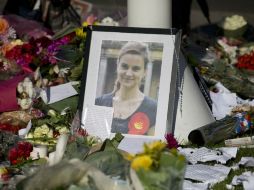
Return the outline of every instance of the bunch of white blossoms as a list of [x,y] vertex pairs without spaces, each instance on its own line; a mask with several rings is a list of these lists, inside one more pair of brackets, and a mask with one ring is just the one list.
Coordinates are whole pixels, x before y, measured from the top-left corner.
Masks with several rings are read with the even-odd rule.
[[240,28],[246,25],[247,23],[243,16],[237,15],[231,15],[233,16],[226,17],[224,21],[222,27],[223,25],[223,29],[228,30],[235,30]]
[[23,110],[29,109],[31,106],[33,102],[33,97],[34,99],[36,94],[32,82],[27,76],[23,81],[18,83],[17,87],[18,97],[18,103]]
[[119,23],[114,20],[110,17],[106,17],[102,19],[99,25],[110,26],[119,26]]

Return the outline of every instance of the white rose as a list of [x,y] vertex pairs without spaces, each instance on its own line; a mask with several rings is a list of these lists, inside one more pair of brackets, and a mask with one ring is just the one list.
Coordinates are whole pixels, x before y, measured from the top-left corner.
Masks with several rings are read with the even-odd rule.
[[30,108],[30,107],[32,104],[32,99],[30,98],[24,98],[26,99],[21,99],[20,102],[19,106],[20,105],[22,109],[26,110],[26,109]]
[[17,90],[20,94],[24,91],[23,84],[22,82],[19,82],[17,86]]
[[119,23],[115,21],[110,17],[106,17],[101,21],[101,25],[112,26],[119,26]]
[[48,139],[49,138],[53,138],[53,130],[51,128],[47,134]]
[[246,20],[241,16],[237,15],[232,15],[234,16],[228,17],[227,16],[223,24],[223,28],[227,30],[235,30],[242,27],[247,24]]
[[25,76],[24,82],[31,82],[30,78],[26,77]]
[[49,126],[48,128],[47,124],[43,124],[42,126],[38,127],[35,128],[34,132],[34,136],[35,138],[39,138],[48,134],[50,131]]
[[30,98],[33,98],[35,94],[32,83],[27,83],[24,87],[24,91],[27,93]]

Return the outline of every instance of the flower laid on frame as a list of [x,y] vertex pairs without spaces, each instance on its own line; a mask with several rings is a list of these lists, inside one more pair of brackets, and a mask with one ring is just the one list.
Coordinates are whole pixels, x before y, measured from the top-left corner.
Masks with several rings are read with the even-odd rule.
[[134,170],[145,169],[143,170],[155,169],[159,167],[159,162],[161,153],[165,150],[166,146],[166,143],[160,141],[156,141],[151,143],[146,144],[145,142],[144,147],[144,151],[141,153],[134,155],[127,155],[126,159],[130,160],[131,162],[131,166]]
[[165,136],[165,138],[167,142],[167,148],[171,149],[174,148],[175,148],[175,149],[179,147],[179,144],[175,138],[173,134],[169,133],[168,132]]

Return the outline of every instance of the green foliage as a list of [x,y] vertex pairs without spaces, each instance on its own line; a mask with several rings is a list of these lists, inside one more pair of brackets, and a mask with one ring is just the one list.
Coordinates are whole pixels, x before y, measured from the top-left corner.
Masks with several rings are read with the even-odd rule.
[[65,151],[64,158],[67,159],[77,158],[82,159],[86,153],[87,154],[89,152],[90,148],[87,143],[86,141],[86,137],[75,137],[75,140],[71,142],[68,143]]
[[117,147],[122,137],[119,133],[116,137],[111,140],[108,139],[104,141],[103,145],[101,146],[101,150],[97,152],[91,154],[86,157],[85,160],[88,163],[99,169],[104,173],[111,176],[112,177],[119,177],[119,175],[121,179],[125,180],[128,173],[128,170],[129,166],[128,161],[125,160],[122,155],[116,147]]
[[158,169],[156,170],[146,170],[142,169],[137,171],[137,174],[143,185],[145,190],[168,190],[169,188],[172,190],[177,190],[182,189],[182,186],[185,169],[186,163],[186,161],[184,157],[180,155],[177,155],[177,153],[173,153],[163,152],[160,157],[160,164]]

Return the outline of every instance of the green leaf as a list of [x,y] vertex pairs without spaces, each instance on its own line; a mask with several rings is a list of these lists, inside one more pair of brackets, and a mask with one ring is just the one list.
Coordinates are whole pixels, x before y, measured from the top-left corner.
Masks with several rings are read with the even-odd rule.
[[182,188],[183,181],[184,177],[186,162],[184,157],[180,155],[177,155],[171,154],[167,152],[161,154],[160,161],[160,166],[158,170],[147,170],[141,169],[136,172],[140,180],[143,185],[145,190],[177,190]]
[[129,163],[129,162],[124,159],[122,155],[109,139],[108,139],[106,140],[105,140],[101,148],[101,151],[92,153],[85,158],[85,161],[99,169],[107,175],[109,175],[112,177],[116,177],[120,176],[121,179],[125,180],[128,173]]
[[112,145],[117,148],[119,144],[122,140],[124,137],[121,133],[116,133],[115,136],[111,141]]
[[69,108],[73,114],[74,113],[75,113],[77,109],[78,101],[78,97],[79,99],[78,95],[74,96],[73,96],[60,101],[54,103],[49,105],[49,107],[50,107],[55,110],[59,112],[62,112],[64,109]]
[[75,67],[70,71],[71,73],[71,75],[67,78],[71,81],[76,81],[81,79],[82,72],[83,70],[84,58],[82,58],[79,65]]
[[69,24],[56,33],[52,38],[54,40],[61,38],[75,31],[75,29],[79,26],[72,24],[74,23],[71,23]]
[[83,52],[82,52],[74,45],[63,45],[65,46],[61,46],[61,48],[58,52],[56,56],[58,59],[67,61],[68,63],[69,61],[70,66],[68,67],[75,65],[76,62],[80,60],[83,56]]

